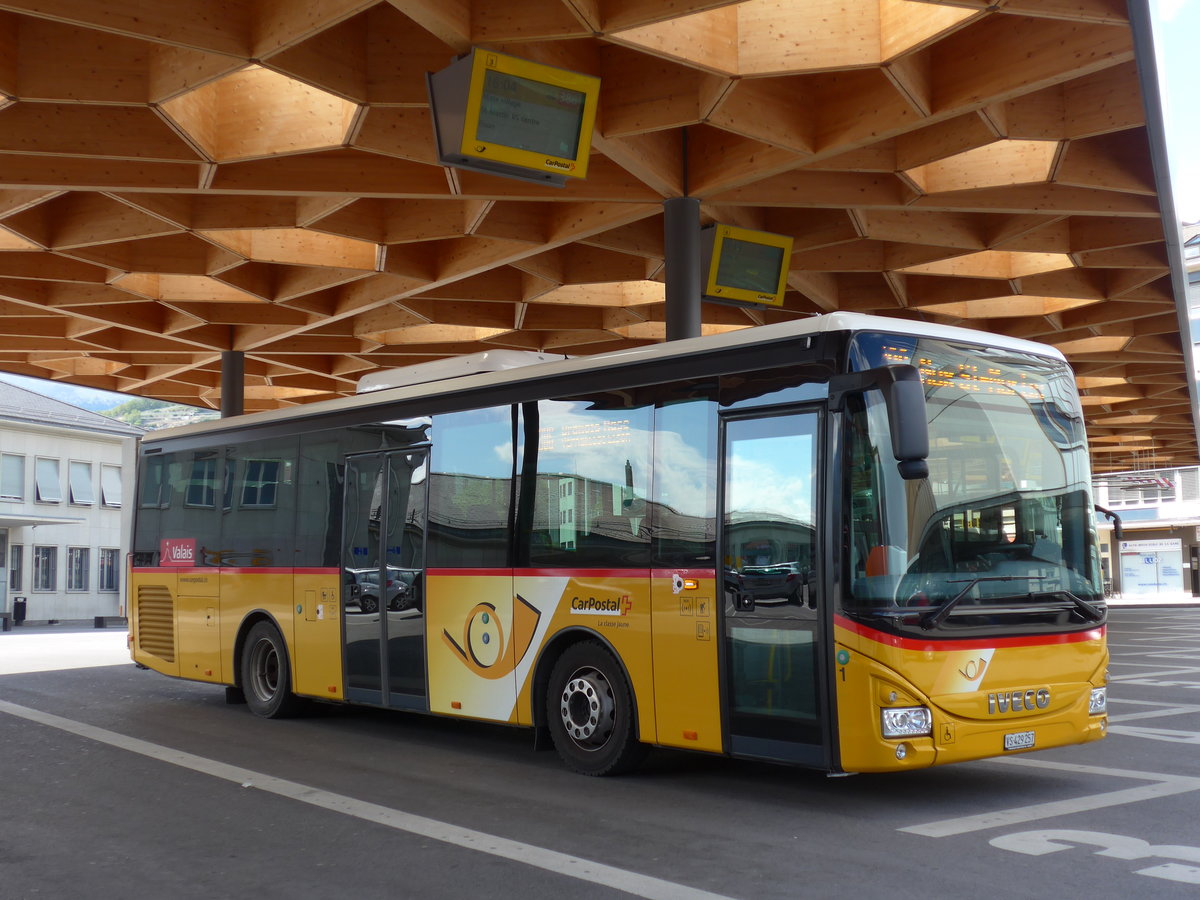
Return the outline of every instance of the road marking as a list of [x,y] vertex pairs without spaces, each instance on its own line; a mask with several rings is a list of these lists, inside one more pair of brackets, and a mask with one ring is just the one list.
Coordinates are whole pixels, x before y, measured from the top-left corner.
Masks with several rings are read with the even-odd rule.
[[1200,732],[1150,728],[1122,725],[1112,725],[1109,729],[1110,733],[1152,739],[1161,741],[1191,744],[1200,744]]
[[[1072,843],[1099,847],[1095,855],[1125,860],[1141,860],[1151,858],[1162,858],[1200,863],[1200,848],[1183,845],[1152,845],[1142,839],[1107,833],[1075,830],[1047,830],[1022,832],[994,838],[988,842],[995,847],[1029,855],[1040,856],[1073,848]],[[1200,884],[1200,867],[1173,862],[1136,870],[1137,874],[1190,884]]]
[[1200,790],[1200,778],[1103,767],[1086,766],[1033,759],[1000,758],[984,761],[989,763],[1050,769],[1074,773],[1143,780],[1153,782],[1144,786],[1025,806],[903,827],[897,831],[941,838],[1131,803]]
[[603,886],[653,900],[731,900],[724,896],[581,858],[356,799],[203,757],[1,700],[1,712],[186,769],[401,831],[531,866],[562,876]]
[[[1159,708],[1115,715],[1110,710],[1109,717],[1109,723],[1123,723],[1131,721],[1188,715],[1194,715],[1200,712],[1200,706],[1190,706],[1167,704],[1157,704]],[[1110,708],[1112,703],[1110,698]]]

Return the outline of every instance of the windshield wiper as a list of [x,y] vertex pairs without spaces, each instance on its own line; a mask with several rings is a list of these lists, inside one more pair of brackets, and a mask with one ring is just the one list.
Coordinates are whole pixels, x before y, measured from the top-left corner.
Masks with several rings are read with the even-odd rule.
[[1035,593],[1030,591],[1030,598],[1063,597],[1071,602],[1079,613],[1091,621],[1098,622],[1104,618],[1105,612],[1069,591],[1062,589],[1061,590],[1047,591]]
[[[924,630],[931,630],[941,624],[960,601],[978,584],[985,581],[1039,580],[1047,576],[1037,575],[998,575],[994,576],[981,576],[968,581],[962,591],[936,609],[922,617],[919,623]],[[1083,617],[1093,622],[1098,622],[1104,620],[1105,612],[1069,591],[1064,589],[1039,592],[1030,591],[1027,596],[1031,600],[1039,598],[1061,597],[1069,601]]]
[[[1005,575],[980,576],[968,581],[963,589],[956,595],[934,610],[924,615],[919,623],[923,630],[931,630],[941,624],[960,601],[964,599],[970,591],[980,583],[988,581],[1039,580],[1045,577],[1041,575],[1022,575],[1011,574]],[[962,583],[955,581],[947,583]]]

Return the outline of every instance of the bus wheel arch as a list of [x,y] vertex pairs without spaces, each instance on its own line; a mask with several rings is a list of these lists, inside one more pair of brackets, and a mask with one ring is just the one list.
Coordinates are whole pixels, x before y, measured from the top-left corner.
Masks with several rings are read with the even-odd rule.
[[267,718],[282,718],[294,716],[302,710],[302,700],[292,692],[293,678],[290,655],[282,631],[272,617],[264,613],[249,615],[242,623],[235,645],[234,661],[238,687],[251,711],[256,715]]
[[600,636],[590,632],[574,632],[557,639],[540,659],[534,683],[533,705],[539,732],[547,733],[564,763],[575,772],[595,776],[621,774],[633,770],[642,760],[650,747],[640,742],[636,704],[629,675],[619,657]]

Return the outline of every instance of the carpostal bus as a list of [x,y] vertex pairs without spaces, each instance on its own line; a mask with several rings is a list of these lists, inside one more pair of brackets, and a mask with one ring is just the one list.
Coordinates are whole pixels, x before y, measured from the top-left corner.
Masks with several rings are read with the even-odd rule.
[[128,602],[133,660],[164,674],[220,685],[257,715],[280,718],[315,700],[362,704],[523,726],[581,774],[602,775],[631,770],[650,745],[797,764],[833,772],[902,770],[1096,740],[1106,730],[1106,619],[1081,408],[1070,370],[1060,352],[1031,342],[932,324],[838,313],[616,353],[514,366],[504,351],[461,362],[475,374],[441,378],[453,360],[392,371],[393,386],[341,399],[152,433],[141,440]]

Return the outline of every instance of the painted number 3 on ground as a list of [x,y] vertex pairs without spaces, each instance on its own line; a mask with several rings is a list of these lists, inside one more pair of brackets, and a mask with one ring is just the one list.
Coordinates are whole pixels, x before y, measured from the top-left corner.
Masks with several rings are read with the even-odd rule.
[[1138,838],[1099,832],[1076,830],[1040,830],[1013,833],[992,839],[989,844],[998,848],[1036,856],[1072,849],[1077,845],[1101,848],[1093,851],[1096,855],[1126,860],[1164,859],[1171,861],[1135,870],[1136,874],[1178,882],[1200,885],[1200,866],[1185,863],[1200,863],[1200,848],[1181,845],[1152,845]]

